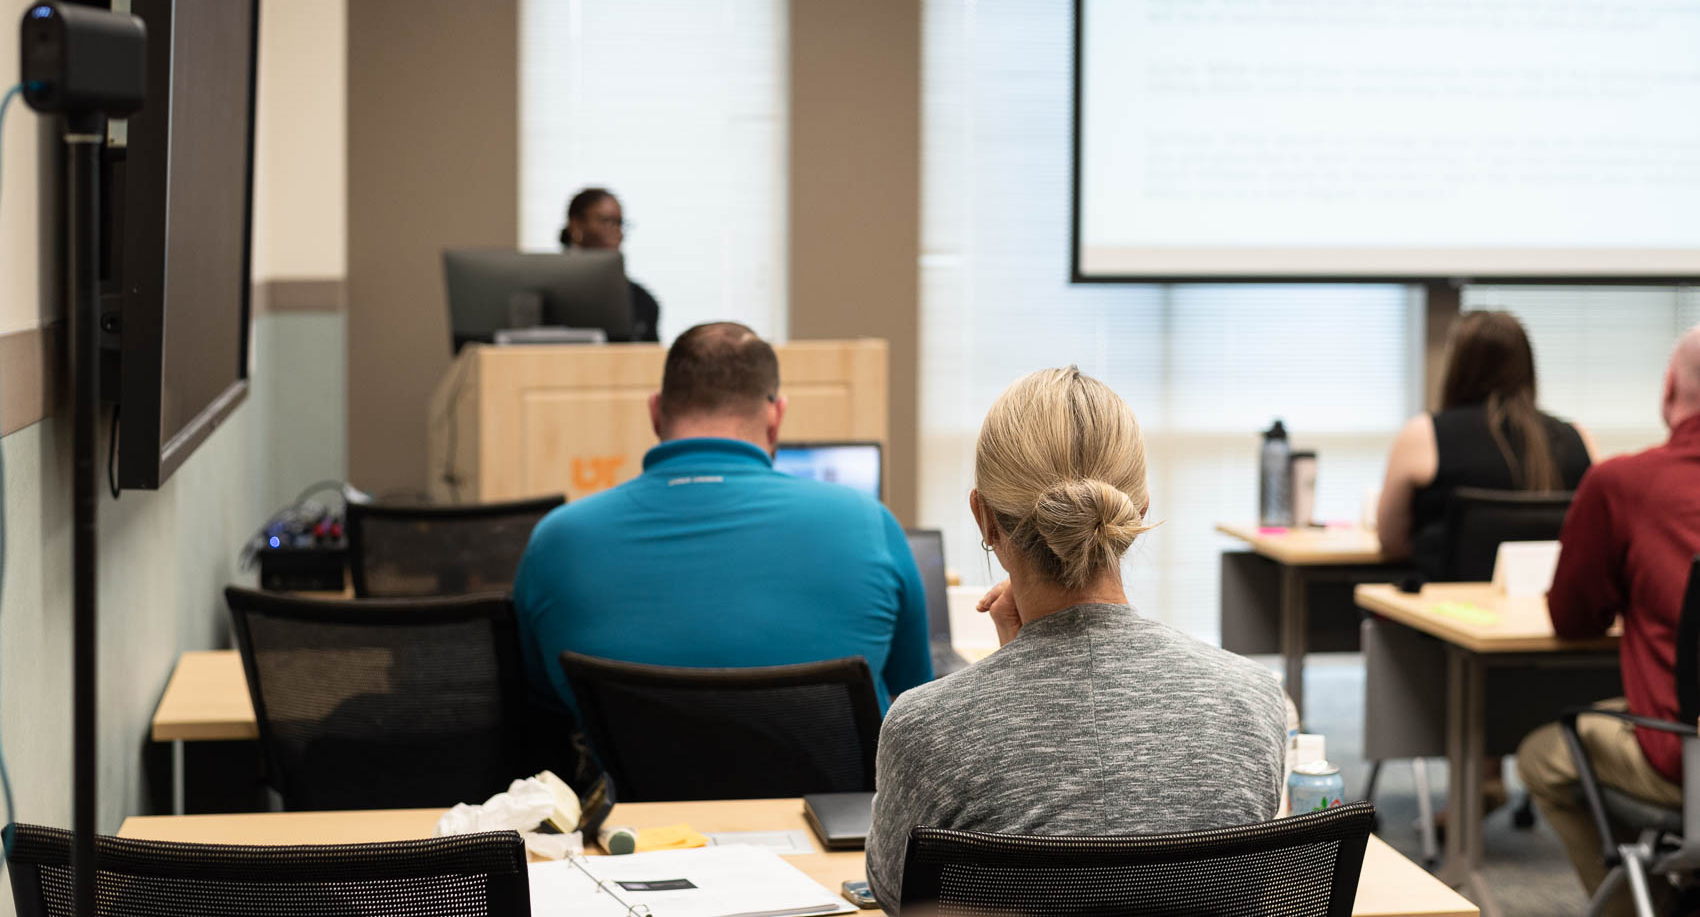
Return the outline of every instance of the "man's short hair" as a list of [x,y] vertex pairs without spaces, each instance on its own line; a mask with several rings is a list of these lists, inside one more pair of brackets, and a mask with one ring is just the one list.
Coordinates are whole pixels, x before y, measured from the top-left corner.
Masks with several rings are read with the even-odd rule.
[[667,354],[660,396],[660,414],[672,418],[691,415],[752,413],[776,397],[779,383],[778,361],[774,349],[746,326],[731,322],[715,322],[692,327],[676,339]]

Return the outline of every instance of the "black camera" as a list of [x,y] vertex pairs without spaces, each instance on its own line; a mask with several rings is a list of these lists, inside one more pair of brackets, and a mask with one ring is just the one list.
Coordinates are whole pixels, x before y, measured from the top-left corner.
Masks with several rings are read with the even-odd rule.
[[40,113],[96,114],[122,118],[141,109],[146,89],[145,59],[146,33],[144,24],[137,16],[61,2],[40,2],[27,8],[20,24],[21,76],[26,104]]

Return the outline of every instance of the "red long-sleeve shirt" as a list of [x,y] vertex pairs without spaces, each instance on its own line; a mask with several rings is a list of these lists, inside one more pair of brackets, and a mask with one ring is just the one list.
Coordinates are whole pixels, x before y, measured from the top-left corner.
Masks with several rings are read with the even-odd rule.
[[[1679,716],[1675,669],[1678,622],[1691,564],[1700,549],[1700,415],[1675,426],[1667,443],[1633,455],[1617,457],[1592,467],[1583,478],[1562,527],[1560,555],[1547,602],[1556,634],[1567,638],[1603,635],[1619,615],[1624,620],[1620,652],[1624,690],[1630,713],[1671,720]],[[1638,740],[1651,766],[1673,782],[1681,783],[1681,749],[1678,735],[1637,729]]]

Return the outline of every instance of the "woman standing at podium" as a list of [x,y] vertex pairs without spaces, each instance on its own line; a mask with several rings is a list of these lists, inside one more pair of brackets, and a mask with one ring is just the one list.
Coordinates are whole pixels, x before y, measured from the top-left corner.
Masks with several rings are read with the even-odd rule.
[[[591,187],[581,191],[572,198],[568,206],[567,221],[560,234],[560,242],[564,249],[576,247],[586,249],[620,250],[625,224],[620,203],[612,193],[603,188]],[[659,304],[643,286],[629,279],[633,316],[631,341],[658,342]]]

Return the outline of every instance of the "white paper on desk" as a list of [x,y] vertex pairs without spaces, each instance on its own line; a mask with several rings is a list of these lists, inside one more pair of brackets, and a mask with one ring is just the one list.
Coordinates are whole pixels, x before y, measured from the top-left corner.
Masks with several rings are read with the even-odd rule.
[[[714,846],[694,849],[584,858],[570,861],[532,864],[529,871],[532,912],[539,917],[626,917],[626,906],[646,906],[655,917],[754,917],[854,913],[856,908],[767,850],[748,846]],[[656,882],[687,879],[695,888],[659,891],[633,891],[620,887],[619,882]],[[575,864],[581,864],[597,878],[593,880]]]
[[782,856],[812,854],[817,852],[809,838],[809,832],[804,829],[784,830],[716,832],[703,832],[713,846],[747,845],[762,848]]

